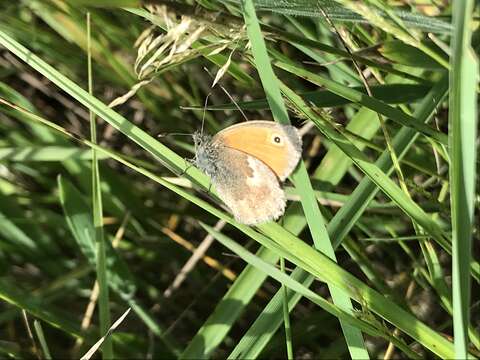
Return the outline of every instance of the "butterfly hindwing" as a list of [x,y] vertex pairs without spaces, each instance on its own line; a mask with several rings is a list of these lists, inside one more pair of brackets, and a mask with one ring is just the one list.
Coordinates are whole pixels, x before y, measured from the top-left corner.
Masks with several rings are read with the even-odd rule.
[[219,196],[232,212],[236,220],[247,225],[252,225],[276,219],[283,214],[286,204],[285,195],[281,188],[277,178],[270,168],[261,161],[252,156],[246,154],[235,149],[225,148],[219,155],[219,161],[225,169],[218,168],[219,173],[212,177],[212,182]]

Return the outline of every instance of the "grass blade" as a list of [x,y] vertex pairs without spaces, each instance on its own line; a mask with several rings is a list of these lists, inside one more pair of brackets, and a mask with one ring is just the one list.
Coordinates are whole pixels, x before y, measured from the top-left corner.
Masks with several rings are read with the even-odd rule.
[[[223,340],[239,317],[245,309],[246,305],[249,303],[265,280],[266,276],[249,264],[241,273],[237,279],[220,301],[212,313],[204,323],[190,342],[181,355],[181,358],[187,359],[200,359],[207,358]],[[265,262],[273,264],[278,261],[278,255],[274,252],[266,248],[262,248],[257,252],[256,256]]]
[[443,134],[422,123],[418,123],[416,119],[400,110],[393,107],[363,93],[337,83],[319,74],[315,74],[300,67],[295,65],[282,62],[275,62],[275,65],[282,69],[290,72],[304,78],[309,81],[319,86],[325,86],[331,91],[338,95],[346,98],[353,102],[358,103],[378,113],[384,115],[390,119],[402,125],[411,127],[442,144],[447,144],[447,137]]
[[450,173],[451,187],[452,251],[453,262],[452,267],[453,316],[455,353],[456,358],[466,358],[468,353],[468,333],[470,302],[470,280],[469,267],[471,255],[474,208],[475,201],[476,163],[477,99],[478,77],[478,61],[470,44],[472,35],[471,24],[474,4],[473,0],[455,1],[453,7],[453,31],[450,82],[451,86],[449,116],[450,153],[451,161]]
[[[92,204],[93,214],[94,236],[96,247],[96,265],[97,279],[99,286],[99,318],[101,333],[103,337],[109,330],[111,321],[110,314],[108,279],[106,265],[106,250],[103,226],[103,210],[99,168],[96,149],[92,149]],[[87,13],[87,41],[88,63],[88,91],[91,96],[93,92],[92,63],[91,48],[91,28],[90,13]],[[110,337],[107,337],[103,343],[102,348],[102,355],[104,359],[108,359],[113,358],[113,346]],[[89,113],[91,142],[96,144],[97,140],[95,115],[91,110]]]
[[[252,47],[252,51],[258,72],[262,82],[270,108],[275,119],[281,123],[289,123],[288,114],[282,98],[277,78],[273,71],[252,0],[247,0],[242,2],[247,31]],[[306,168],[302,161],[295,172],[292,176],[292,179],[295,184],[300,196],[302,207],[316,248],[335,260],[335,253],[333,249],[320,212]],[[369,357],[360,330],[340,321],[345,338],[352,358],[357,359],[364,359]],[[329,289],[334,302],[337,305],[342,309],[348,312],[353,310],[351,302],[349,298],[343,291],[331,286]]]
[[52,359],[45,337],[41,323],[37,320],[34,320],[34,328],[42,350],[44,357],[48,360]]

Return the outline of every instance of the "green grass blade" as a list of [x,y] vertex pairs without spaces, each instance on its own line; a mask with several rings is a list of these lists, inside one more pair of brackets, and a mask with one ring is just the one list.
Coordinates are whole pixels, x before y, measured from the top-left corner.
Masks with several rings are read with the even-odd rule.
[[[225,246],[238,255],[243,259],[257,268],[275,279],[292,290],[299,293],[319,306],[328,312],[333,314],[343,320],[356,326],[370,334],[374,334],[387,337],[403,348],[404,346],[386,332],[382,334],[382,331],[376,328],[367,320],[362,319],[333,305],[316,294],[298,282],[292,277],[290,277],[271,264],[265,262],[246,250],[241,246],[223,234],[204,224],[201,225]],[[414,358],[419,357],[413,352],[407,349],[407,353]]]
[[[430,85],[393,83],[389,84],[372,86],[371,89],[372,93],[375,98],[388,104],[410,103],[423,99],[430,89]],[[353,102],[328,90],[321,90],[299,93],[304,99],[318,107],[335,107],[349,104]],[[244,110],[264,110],[269,109],[267,99],[258,99],[250,101],[233,103],[228,103],[216,105],[202,106],[193,106],[185,107],[185,109],[200,110],[206,109],[207,110],[236,110],[237,106]],[[366,93],[364,86],[352,86],[353,89],[360,92]]]
[[475,201],[476,167],[477,146],[476,142],[477,122],[477,93],[479,76],[478,69],[478,60],[471,46],[472,26],[472,18],[474,1],[467,0],[453,2],[453,31],[450,80],[451,88],[450,97],[449,120],[450,149],[451,165],[450,169],[451,189],[450,193],[451,205],[453,260],[452,269],[453,315],[455,354],[456,358],[466,358],[468,353],[468,332],[470,305],[470,279],[469,268],[471,255],[474,208]]
[[[345,23],[355,22],[365,23],[365,18],[348,8],[339,6],[330,0],[308,1],[297,0],[285,2],[280,2],[273,0],[254,0],[255,7],[259,10],[275,12],[284,15],[286,14],[296,16],[318,18],[323,18],[323,12],[319,10],[321,6],[331,19],[340,22],[347,22]],[[425,16],[421,14],[404,11],[395,11],[394,14],[401,18],[407,27],[414,27],[427,32],[449,33],[452,30],[450,24],[434,17]],[[380,18],[386,17],[386,13],[379,13]],[[241,0],[228,0],[237,4]]]
[[34,328],[42,350],[44,357],[48,360],[52,359],[47,342],[46,341],[44,333],[41,324],[38,320],[34,320]]
[[[103,226],[103,209],[99,167],[96,150],[92,148],[92,171],[91,175],[92,181],[92,202],[94,233],[96,248],[95,252],[96,256],[96,265],[97,279],[99,287],[99,300],[98,298],[99,309],[100,337],[105,336],[108,332],[111,325],[110,305],[109,296],[108,279],[106,265],[106,250]],[[91,48],[91,28],[90,13],[87,13],[87,43],[88,63],[87,67],[88,71],[88,91],[91,96],[93,92],[92,63]],[[107,336],[101,347],[103,359],[109,359],[114,357],[111,337]],[[91,111],[89,113],[91,142],[95,144],[97,142],[95,114]]]
[[319,86],[324,86],[334,93],[338,95],[346,98],[353,102],[358,103],[376,112],[381,114],[402,125],[411,127],[442,144],[447,144],[448,140],[445,134],[439,132],[424,124],[420,123],[413,117],[407,114],[402,111],[384,103],[363,93],[333,81],[321,75],[310,72],[299,66],[282,62],[275,62],[275,65],[282,69],[297,75]]
[[[292,333],[290,317],[288,306],[288,291],[286,286],[282,283],[281,289],[283,297],[283,320],[285,332],[285,337],[287,357],[288,360],[293,360],[294,358],[292,339]],[[281,271],[285,274],[285,262],[284,258],[280,258],[280,263]]]
[[[289,123],[288,114],[282,98],[277,78],[273,71],[252,0],[247,0],[242,2],[248,37],[249,37],[257,69],[265,91],[267,100],[273,115],[276,120],[281,123]],[[335,260],[335,254],[328,236],[308,175],[305,165],[301,161],[292,177],[300,196],[302,207],[316,248]],[[341,322],[342,329],[352,358],[357,359],[361,359],[368,358],[368,353],[365,346],[361,332],[356,328]],[[329,287],[334,303],[347,312],[353,309],[350,299],[344,292],[334,287]]]
[[[242,272],[228,291],[219,302],[215,309],[202,326],[183,352],[180,357],[186,359],[202,359],[207,358],[224,339],[247,305],[255,295],[267,276],[259,272],[255,267],[248,265]],[[278,260],[278,255],[274,252],[265,248],[261,248],[256,255],[261,260],[274,265]]]
[[[46,146],[30,147],[26,146],[18,147],[4,147],[0,148],[0,161],[25,162],[61,162],[69,159],[76,160],[83,160],[87,161],[92,159],[91,150],[82,150],[77,147],[59,146],[51,145],[53,146]],[[103,155],[96,157],[100,160],[107,158]]]

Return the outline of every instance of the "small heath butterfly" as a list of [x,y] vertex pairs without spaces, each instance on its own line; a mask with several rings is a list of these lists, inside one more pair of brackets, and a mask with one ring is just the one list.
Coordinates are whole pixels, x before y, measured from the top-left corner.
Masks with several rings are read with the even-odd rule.
[[284,181],[294,170],[301,156],[302,146],[302,140],[296,128],[289,125],[282,125],[272,121],[249,121],[231,126],[219,132],[214,137],[200,133],[194,134],[195,154],[194,164],[209,176],[220,198],[229,208],[238,222],[249,225],[253,225],[277,219],[284,213],[286,202],[285,194],[280,186],[280,181]]

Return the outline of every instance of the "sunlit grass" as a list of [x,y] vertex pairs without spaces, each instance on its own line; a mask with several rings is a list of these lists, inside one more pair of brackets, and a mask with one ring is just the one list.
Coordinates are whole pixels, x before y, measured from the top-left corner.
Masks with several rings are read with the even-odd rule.
[[[7,6],[0,16],[1,73],[0,87],[0,254],[3,264],[0,282],[1,330],[0,353],[14,357],[79,358],[106,333],[103,356],[130,358],[295,358],[305,356],[315,358],[462,358],[480,355],[477,331],[479,264],[470,251],[478,237],[474,213],[478,208],[476,168],[478,71],[476,25],[470,17],[479,12],[455,3],[452,9],[432,1],[418,7],[386,1],[327,1],[309,2],[243,1],[169,2],[168,12],[163,6],[142,6],[136,1],[95,1],[46,1],[31,0]],[[203,125],[210,134],[243,119],[235,107],[243,108],[248,118],[290,122],[305,131],[303,161],[287,183],[290,204],[279,222],[250,227],[236,223],[218,200],[207,176],[190,164],[193,149],[189,135]],[[107,329],[129,308],[133,309],[111,334]],[[216,74],[236,104],[212,81]],[[31,336],[25,328],[22,310],[34,329]],[[97,304],[94,287],[96,279],[101,286]],[[400,167],[394,170],[391,148]],[[361,70],[368,84],[368,90],[357,71]],[[335,25],[335,30],[324,18],[325,13]],[[378,116],[386,120],[383,131]],[[387,148],[385,133],[392,137]],[[87,10],[92,24],[87,29]]]

